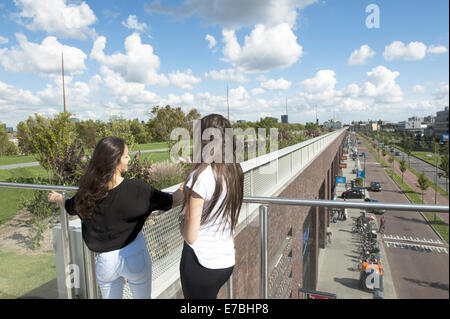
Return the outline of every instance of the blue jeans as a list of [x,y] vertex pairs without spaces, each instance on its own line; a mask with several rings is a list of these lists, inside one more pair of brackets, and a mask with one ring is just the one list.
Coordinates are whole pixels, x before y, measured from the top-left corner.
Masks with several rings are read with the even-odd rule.
[[120,249],[108,252],[98,254],[96,269],[97,282],[100,287],[103,299],[122,299],[124,283],[124,279],[127,279],[129,287],[132,293],[134,299],[150,299],[151,295],[151,289],[152,267],[151,258],[147,248],[146,240],[141,231],[134,241]]

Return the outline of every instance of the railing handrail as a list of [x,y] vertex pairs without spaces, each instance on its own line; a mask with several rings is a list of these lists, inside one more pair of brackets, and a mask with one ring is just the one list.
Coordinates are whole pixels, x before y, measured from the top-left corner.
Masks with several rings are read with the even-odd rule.
[[[358,202],[339,200],[308,199],[290,198],[278,198],[254,196],[244,196],[243,203],[266,204],[288,205],[295,206],[314,206],[334,208],[349,208],[362,209],[369,208],[386,209],[400,211],[411,211],[434,212],[449,212],[449,206],[444,205],[424,204],[403,204],[399,203],[371,202]],[[66,192],[78,191],[78,187],[70,186],[64,186],[44,185],[32,184],[14,183],[0,182],[0,187],[29,189],[42,190],[50,190]]]

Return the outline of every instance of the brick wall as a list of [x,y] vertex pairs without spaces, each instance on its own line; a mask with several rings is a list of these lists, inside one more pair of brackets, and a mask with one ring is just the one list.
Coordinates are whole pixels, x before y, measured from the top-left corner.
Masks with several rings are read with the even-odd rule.
[[[316,273],[311,274],[315,286],[317,282],[319,248],[324,248],[326,241],[326,230],[329,225],[329,217],[326,209],[277,205],[269,205],[269,223],[268,230],[269,236],[268,243],[269,265],[273,262],[275,258],[281,257],[279,264],[270,275],[270,284],[278,283],[290,286],[290,292],[284,294],[281,286],[280,291],[273,292],[275,296],[285,295],[287,297],[298,298],[298,285],[302,286],[302,247],[303,224],[310,210],[314,213],[314,222],[315,230],[310,232],[314,237],[312,242],[313,248],[310,268]],[[331,145],[293,181],[277,196],[288,198],[321,199],[332,199],[332,195],[335,184],[335,177],[338,173],[339,162],[343,147],[344,136],[341,136]],[[233,274],[234,298],[260,298],[260,259],[259,218],[257,217],[235,237],[236,263]],[[280,254],[280,247],[290,235],[290,245]],[[219,298],[225,298],[226,289],[224,285],[219,293]]]

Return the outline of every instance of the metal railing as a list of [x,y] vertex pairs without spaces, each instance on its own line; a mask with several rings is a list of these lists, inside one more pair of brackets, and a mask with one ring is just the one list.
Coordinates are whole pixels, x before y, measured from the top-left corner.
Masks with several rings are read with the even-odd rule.
[[[300,199],[244,196],[244,203],[248,203],[259,204],[260,232],[260,236],[261,250],[260,254],[261,268],[261,290],[260,294],[261,298],[269,298],[268,280],[269,274],[268,249],[268,204],[299,206],[313,206],[333,208],[356,208],[360,209],[375,208],[403,211],[440,212],[449,213],[449,206],[442,205],[412,204],[382,203],[384,202],[369,203],[367,202],[351,202],[347,201]],[[83,241],[83,247],[86,273],[87,289],[87,297],[91,299],[98,299],[97,286],[95,276],[95,270],[94,253],[89,250]],[[68,276],[67,270],[71,262],[70,257],[69,228],[68,217],[64,208],[61,208],[61,215],[62,239],[64,262],[64,268]],[[0,187],[26,189],[31,189],[44,191],[48,191],[52,190],[62,192],[65,197],[65,192],[72,192],[77,191],[78,187],[70,187],[46,185],[26,184],[0,182]],[[232,280],[230,280],[228,288],[228,297],[233,297],[233,293]],[[67,290],[67,297],[70,299],[74,297],[73,289],[66,286]],[[162,223],[166,222],[163,219]]]

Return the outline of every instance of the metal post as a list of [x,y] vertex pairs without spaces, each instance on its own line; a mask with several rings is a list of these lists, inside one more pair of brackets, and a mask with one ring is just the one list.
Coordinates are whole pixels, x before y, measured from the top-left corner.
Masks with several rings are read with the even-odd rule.
[[260,275],[261,299],[268,299],[268,207],[265,205],[259,205],[260,223],[260,234],[261,252],[260,252],[261,270]]
[[233,290],[233,276],[232,274],[227,282],[227,293],[228,299],[234,299]]
[[98,299],[96,278],[95,269],[95,260],[94,253],[88,248],[83,239],[83,250],[85,265],[86,282],[87,294],[87,298],[90,299]]
[[[68,228],[69,228],[68,222],[68,218],[64,206],[61,209],[61,227],[62,245],[64,264],[64,268],[65,278],[69,277],[70,273],[66,273],[70,270],[69,266],[71,263],[70,245]],[[67,281],[65,281],[67,292],[67,299],[73,299],[74,294],[71,285],[67,285]],[[62,193],[63,198],[63,202],[65,202],[65,192]]]
[[[437,194],[438,190],[437,173],[438,175],[437,169],[438,161],[436,151],[436,147],[437,143],[434,144],[435,162],[435,206],[437,203]],[[436,212],[434,212],[434,223],[436,223]]]

